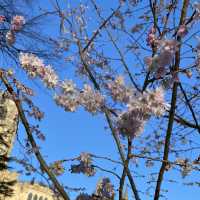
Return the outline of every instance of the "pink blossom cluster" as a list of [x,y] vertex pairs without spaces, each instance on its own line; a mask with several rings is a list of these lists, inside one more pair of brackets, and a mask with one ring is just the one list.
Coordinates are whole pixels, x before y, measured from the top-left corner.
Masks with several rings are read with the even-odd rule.
[[54,99],[57,105],[58,105],[65,109],[65,111],[67,111],[74,112],[77,108],[79,105],[79,103],[77,97],[79,92],[78,91],[76,88],[75,84],[70,80],[65,80],[60,84],[61,94],[56,94],[54,97]]
[[144,126],[146,121],[149,116],[146,116],[145,113],[143,113],[141,109],[135,108],[135,109],[129,110],[124,112],[118,117],[117,126],[120,134],[122,134],[122,136],[129,136],[132,138],[134,138],[136,136],[137,136],[143,132]]
[[130,97],[133,93],[132,89],[127,87],[128,86],[125,86],[124,80],[122,76],[118,76],[114,81],[111,81],[107,83],[107,89],[109,90],[110,94],[115,101],[127,103],[128,102]]
[[33,78],[38,77],[43,80],[44,84],[49,88],[55,88],[58,82],[58,77],[53,68],[49,65],[45,66],[45,65],[41,59],[34,55],[29,53],[20,53],[19,57],[20,63],[22,67],[27,73],[29,76]]
[[86,110],[91,113],[96,113],[96,112],[101,110],[101,108],[104,104],[104,99],[102,95],[98,92],[93,90],[90,85],[85,84],[83,89],[81,93],[79,95],[79,101],[82,106],[85,107]]
[[26,53],[20,53],[19,58],[20,63],[23,69],[27,72],[29,76],[34,78],[35,77],[39,74],[41,74],[41,69],[44,68],[44,64],[43,61],[36,56],[32,54]]
[[25,18],[22,16],[17,15],[13,17],[11,23],[11,30],[16,32],[21,30],[23,26],[25,23]]
[[181,37],[184,37],[188,32],[187,26],[184,24],[182,25],[180,25],[178,31],[177,30],[177,35]]
[[75,84],[70,80],[65,80],[60,84],[61,94],[56,94],[54,97],[54,99],[57,105],[58,105],[65,109],[65,111],[67,111],[74,112],[77,108],[79,105],[79,103],[77,99],[78,93],[79,93],[77,89],[76,88]]
[[40,76],[46,86],[46,87],[51,88],[55,88],[58,82],[58,76],[55,72],[55,71],[52,67],[51,65],[47,65],[43,70],[42,74],[41,75],[43,76]]
[[92,113],[94,114],[101,110],[101,106],[102,107],[104,103],[104,99],[100,93],[96,91],[93,90],[90,85],[85,84],[83,90],[81,91],[78,90],[72,81],[66,80],[65,82],[64,80],[60,86],[61,90],[61,94],[55,96],[54,98],[57,104],[58,105],[62,107],[67,111],[74,112],[77,108],[78,106],[82,105],[87,111]]
[[23,16],[21,16],[17,15],[18,16],[14,16],[12,19],[11,23],[11,27],[9,31],[7,32],[6,36],[6,40],[9,45],[11,45],[15,43],[16,39],[15,33],[21,30],[24,24],[25,24],[25,20]]
[[162,87],[158,87],[156,90],[152,91],[148,91],[144,93],[140,98],[139,96],[139,104],[141,105],[138,105],[138,101],[137,102],[133,101],[132,103],[131,100],[128,106],[129,108],[137,106],[142,106],[145,112],[158,117],[162,116],[166,110],[167,109],[169,108],[169,104],[166,103],[164,97],[164,90]]
[[6,34],[6,40],[9,45],[11,45],[15,43],[16,39],[15,33],[14,32],[9,30]]
[[132,137],[132,138],[142,133],[144,128],[144,126],[147,120],[149,120],[151,116],[158,116],[156,117],[162,116],[162,115],[168,107],[168,104],[165,103],[164,96],[164,90],[160,87],[158,88],[154,91],[149,91],[145,92],[142,94],[126,86],[125,84],[122,76],[118,76],[114,81],[110,81],[107,85],[107,89],[108,89],[112,97],[115,101],[118,101],[126,104],[128,108],[127,111],[121,113],[118,118],[117,121],[117,126],[118,130],[123,136],[127,135]]
[[57,93],[54,97],[54,99],[57,105],[62,107],[66,111],[74,112],[79,105],[78,102],[76,98],[76,96],[62,95],[57,95]]
[[3,23],[6,19],[6,18],[4,15],[0,15],[0,23]]
[[46,66],[42,60],[33,54],[29,53],[20,53],[19,58],[20,63],[22,67],[27,73],[31,78],[36,78],[38,77],[43,81],[47,88],[53,89],[57,89],[60,91],[54,95],[54,99],[57,105],[58,105],[62,107],[67,111],[74,112],[77,108],[78,106],[82,106],[89,112],[94,114],[100,111],[102,107],[104,104],[104,98],[99,92],[94,90],[90,85],[85,84],[83,89],[81,92],[80,90],[76,88],[75,84],[71,81],[69,80],[59,81],[59,79],[53,68],[49,65]]
[[77,107],[81,105],[88,111],[94,114],[101,110],[101,106],[102,107],[104,103],[104,99],[102,95],[98,92],[92,89],[91,86],[85,84],[83,90],[81,91],[78,90],[72,81],[68,80],[62,81],[60,84],[58,77],[53,68],[49,65],[45,66],[45,65],[41,59],[34,55],[29,53],[20,53],[19,59],[22,67],[27,73],[30,77],[34,78],[39,77],[44,83],[48,88],[52,88],[55,89],[56,87],[60,89],[60,93],[59,94],[55,94],[54,98],[56,103],[67,111],[69,111],[74,112],[77,108]]
[[129,101],[127,107],[128,105],[128,110],[122,113],[119,117],[117,121],[117,126],[120,133],[124,136],[129,136],[132,138],[142,133],[144,128],[145,123],[149,120],[151,116],[155,116],[160,117],[165,111],[168,107],[168,103],[165,103],[164,96],[164,91],[162,88],[158,88],[154,91],[148,91],[144,93],[137,96],[132,96]]
[[92,160],[90,154],[86,153],[81,153],[80,157],[78,159],[80,163],[76,165],[71,165],[71,172],[74,173],[82,173],[88,176],[93,176],[95,174],[95,170],[93,166],[92,165]]
[[166,71],[166,67],[170,65],[173,60],[174,56],[175,53],[178,48],[178,42],[175,40],[161,40],[156,42],[159,50],[158,54],[152,57],[147,57],[145,58],[145,62],[148,66],[150,71],[154,71],[156,73],[156,77],[158,78],[164,75],[165,75]]
[[155,44],[154,43],[156,40],[156,30],[153,26],[149,31],[147,35],[147,40],[146,38],[147,44],[147,45],[151,46]]

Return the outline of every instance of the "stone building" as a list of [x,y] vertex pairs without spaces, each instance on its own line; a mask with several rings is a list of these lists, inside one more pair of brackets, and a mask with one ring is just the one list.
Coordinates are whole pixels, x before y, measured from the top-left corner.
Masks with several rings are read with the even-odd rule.
[[[16,181],[12,189],[13,189],[13,195],[10,197],[6,197],[2,194],[0,194],[0,200],[58,200],[59,198],[54,195],[53,191],[46,186],[40,184],[34,183],[34,184],[27,182],[19,181],[18,177],[20,177],[18,173],[7,170],[1,170],[0,173],[0,182],[3,182]],[[1,92],[0,93],[0,138],[3,139],[3,144],[1,141],[0,146],[0,155],[3,156],[1,155],[9,156],[10,153],[12,149],[18,124],[18,114],[17,109],[13,100],[12,100],[7,96]]]

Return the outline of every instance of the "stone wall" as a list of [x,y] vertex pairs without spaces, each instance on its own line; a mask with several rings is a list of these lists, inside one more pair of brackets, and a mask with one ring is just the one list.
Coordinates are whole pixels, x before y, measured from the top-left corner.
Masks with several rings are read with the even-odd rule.
[[[13,195],[10,197],[6,197],[0,194],[0,200],[61,200],[61,198],[56,197],[51,189],[50,190],[47,186],[43,186],[36,183],[32,184],[28,182],[23,182],[17,181],[13,188]],[[18,176],[18,174],[14,172],[4,171],[1,172],[1,180],[8,181],[17,180]]]
[[3,143],[1,140],[0,147],[0,155],[9,156],[10,152],[11,152],[15,136],[17,130],[18,118],[18,113],[17,108],[13,100],[10,99],[12,98],[6,97],[0,90],[0,138],[3,139]]

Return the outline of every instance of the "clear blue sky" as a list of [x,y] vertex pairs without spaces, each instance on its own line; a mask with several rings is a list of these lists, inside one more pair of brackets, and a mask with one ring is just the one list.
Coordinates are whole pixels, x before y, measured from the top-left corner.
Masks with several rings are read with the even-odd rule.
[[[33,101],[45,112],[45,118],[40,124],[41,129],[45,134],[46,138],[45,142],[37,141],[41,146],[41,151],[48,163],[52,162],[59,159],[63,159],[72,158],[78,155],[82,152],[88,152],[98,155],[111,157],[112,159],[119,160],[119,156],[116,147],[108,129],[105,129],[107,125],[103,116],[101,114],[94,117],[86,112],[82,109],[80,109],[75,113],[70,113],[64,112],[62,108],[57,107],[52,99],[50,92],[46,91],[39,81],[33,81],[30,83],[23,72],[20,70],[16,72],[18,76],[23,77],[23,81],[27,82],[36,92],[36,96]],[[165,177],[169,178],[177,179],[178,183],[163,184],[163,188],[170,190],[167,195],[169,200],[179,200],[177,199],[186,200],[198,200],[200,197],[200,191],[198,187],[187,187],[183,186],[181,177],[179,172],[175,171],[175,173],[170,172],[166,172]],[[94,191],[96,184],[100,177],[105,176],[111,177],[111,179],[114,185],[118,186],[117,180],[108,174],[98,171],[96,176],[89,178],[83,175],[75,175],[68,172],[60,179],[64,184],[70,187],[86,187],[89,194]],[[105,8],[107,8],[107,14],[105,11],[105,16],[109,15],[111,8],[116,8],[118,0],[103,0],[98,2]],[[95,160],[95,164],[112,170],[116,165],[110,165],[108,162]],[[64,72],[68,78],[72,78],[70,73],[72,69],[64,62],[62,66]],[[21,149],[19,144],[17,141],[12,155],[21,156]],[[139,189],[143,189],[145,179],[136,178],[136,183]],[[58,31],[57,26],[55,29],[51,27],[47,26],[46,29],[55,36],[57,35]],[[42,8],[50,8],[49,0],[43,0],[40,3]],[[195,178],[198,182],[200,179],[199,174],[190,175],[187,181]],[[23,128],[19,128],[19,138],[24,138],[24,132]],[[95,19],[94,21],[88,29],[94,30],[97,28]],[[32,159],[34,166],[39,166],[33,155]],[[142,174],[146,174],[146,169],[145,167],[138,171]],[[32,178],[22,175],[21,180],[29,180]],[[153,198],[151,198],[141,195],[142,199],[148,200]],[[59,0],[64,5],[69,1]],[[73,4],[80,1],[70,1]],[[55,26],[59,24],[50,22]],[[36,180],[40,180],[42,179],[38,176]],[[134,18],[131,23],[136,23]],[[117,170],[118,173],[121,174],[121,170]],[[72,197],[75,193],[70,193]],[[60,69],[60,65],[56,67]],[[148,1],[142,1],[146,3]]]

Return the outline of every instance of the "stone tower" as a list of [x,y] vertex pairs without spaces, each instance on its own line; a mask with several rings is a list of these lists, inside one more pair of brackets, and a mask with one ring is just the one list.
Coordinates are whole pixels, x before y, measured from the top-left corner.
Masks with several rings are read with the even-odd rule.
[[[18,121],[18,113],[17,109],[15,105],[15,102],[4,93],[0,91],[0,156],[4,156],[7,157],[10,155],[13,145],[14,139],[16,134]],[[0,173],[0,182],[2,182],[5,184],[9,182],[16,181],[18,176],[18,174],[14,172],[11,172],[7,170],[1,170]],[[3,158],[0,161],[2,165],[7,165],[7,163]],[[0,200],[1,200],[5,199],[3,194],[0,194]]]
[[12,149],[13,144],[15,136],[17,130],[18,118],[18,113],[17,108],[14,101],[10,98],[4,93],[0,92],[0,155],[8,157]]

